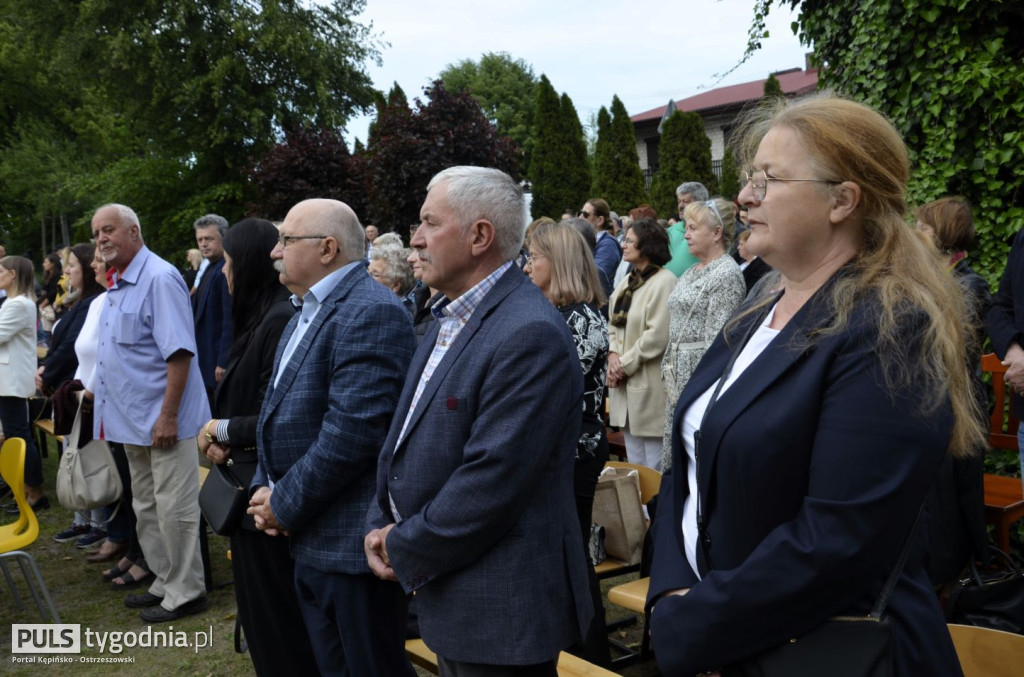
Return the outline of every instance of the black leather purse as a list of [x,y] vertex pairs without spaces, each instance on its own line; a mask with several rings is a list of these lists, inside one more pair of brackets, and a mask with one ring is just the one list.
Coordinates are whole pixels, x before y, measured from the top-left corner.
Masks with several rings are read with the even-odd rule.
[[988,546],[995,560],[1002,560],[1005,567],[996,571],[979,572],[972,558],[968,573],[954,585],[946,605],[947,622],[989,628],[1024,635],[1024,569],[1020,561],[996,547]]
[[247,487],[240,481],[227,464],[214,464],[200,490],[199,497],[199,505],[204,518],[217,535],[230,536],[238,526],[248,504]]
[[889,598],[904,567],[920,522],[922,510],[920,510],[898,560],[891,571],[873,608],[868,616],[852,616],[834,617],[801,637],[721,670],[724,677],[819,677],[824,674],[833,677],[891,677],[893,670],[891,648],[891,629],[887,619],[883,615]]

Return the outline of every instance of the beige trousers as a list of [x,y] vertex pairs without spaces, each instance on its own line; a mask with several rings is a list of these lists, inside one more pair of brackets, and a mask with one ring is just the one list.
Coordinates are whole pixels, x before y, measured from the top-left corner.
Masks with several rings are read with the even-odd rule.
[[196,437],[178,441],[173,447],[166,449],[125,444],[130,471],[139,542],[149,569],[157,576],[149,589],[150,594],[164,597],[161,607],[170,610],[206,594],[199,543],[198,458]]

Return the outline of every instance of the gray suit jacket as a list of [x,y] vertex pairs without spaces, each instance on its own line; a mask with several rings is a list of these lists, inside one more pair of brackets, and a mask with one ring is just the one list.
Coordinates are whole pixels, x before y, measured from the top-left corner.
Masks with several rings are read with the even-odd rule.
[[576,351],[565,320],[518,268],[511,268],[481,302],[433,374],[419,400],[403,439],[397,440],[422,371],[435,344],[438,328],[430,329],[415,357],[378,465],[377,495],[368,515],[368,526],[376,529],[394,521],[389,503],[390,494],[402,519],[387,537],[386,545],[395,572],[406,591],[416,590],[420,628],[425,642],[440,655],[451,660],[498,665],[533,664],[551,659],[580,636],[593,615],[573,493],[574,456],[582,418],[582,376]]

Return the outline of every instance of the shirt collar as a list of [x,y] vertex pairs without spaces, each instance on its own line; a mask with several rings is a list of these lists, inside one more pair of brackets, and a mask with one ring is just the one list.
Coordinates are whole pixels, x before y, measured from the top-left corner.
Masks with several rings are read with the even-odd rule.
[[314,284],[301,299],[293,293],[290,298],[293,306],[298,307],[311,302],[317,307],[325,301],[329,295],[342,280],[354,269],[364,262],[360,261],[353,261],[330,273]]
[[512,265],[512,261],[507,261],[456,299],[451,301],[445,296],[431,307],[432,314],[439,320],[456,319],[465,324],[488,292],[493,288],[497,281]]
[[130,262],[123,274],[116,273],[116,285],[119,286],[122,280],[130,284],[136,284],[147,259],[153,254],[144,244]]

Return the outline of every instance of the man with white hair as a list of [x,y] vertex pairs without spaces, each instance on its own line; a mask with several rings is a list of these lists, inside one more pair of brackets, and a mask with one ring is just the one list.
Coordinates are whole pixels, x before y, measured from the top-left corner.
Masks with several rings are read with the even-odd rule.
[[691,254],[684,237],[685,233],[685,224],[683,213],[686,206],[693,202],[706,202],[709,198],[708,190],[704,185],[698,182],[685,182],[676,187],[676,192],[679,220],[667,229],[669,237],[669,247],[672,258],[664,267],[668,269],[678,277],[689,268],[698,262],[697,258]]
[[404,652],[406,598],[398,584],[377,579],[371,573],[362,550],[363,523],[374,489],[377,461],[415,345],[411,322],[395,294],[371,280],[363,264],[364,233],[354,212],[342,202],[314,198],[293,206],[280,228],[279,243],[271,253],[282,282],[293,294],[292,301],[301,308],[284,329],[257,425],[258,470],[252,482],[250,508],[258,528],[271,535],[290,538],[297,598],[321,674],[414,676]]
[[141,609],[140,617],[149,623],[166,622],[207,609],[199,540],[197,433],[211,415],[199,367],[188,291],[176,267],[152,253],[143,243],[138,217],[128,206],[110,203],[98,208],[91,221],[97,254],[117,275],[105,296],[94,373],[85,380],[86,398],[94,400],[94,437],[124,444],[130,469],[139,543],[155,579],[146,593],[126,596],[126,606]]
[[431,308],[438,322],[427,332],[416,354],[378,463],[377,496],[367,517],[366,556],[373,571],[384,580],[398,580],[407,593],[415,592],[420,632],[437,655],[440,675],[555,675],[558,652],[579,639],[591,620],[592,608],[573,490],[575,452],[582,420],[582,375],[573,339],[560,313],[513,263],[525,232],[523,193],[518,184],[498,169],[453,166],[432,178],[411,245],[416,251],[422,281],[445,296]]

